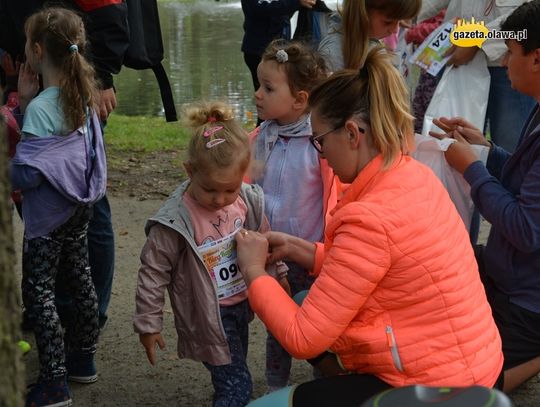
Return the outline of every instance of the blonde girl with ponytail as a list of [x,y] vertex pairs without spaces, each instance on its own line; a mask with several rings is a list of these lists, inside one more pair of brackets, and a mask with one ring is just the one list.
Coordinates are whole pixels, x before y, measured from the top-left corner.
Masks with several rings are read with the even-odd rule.
[[342,69],[359,69],[363,64],[370,49],[379,44],[381,39],[398,32],[400,21],[414,18],[421,9],[421,0],[343,0],[343,6],[330,19],[330,25],[329,34],[319,43],[319,51],[325,59],[331,71],[335,72]]
[[[343,183],[349,184],[334,210],[326,228],[324,244],[314,243],[281,232],[238,234],[237,239],[239,264],[248,287],[250,306],[291,356],[311,362],[327,377],[280,390],[250,404],[254,407],[277,406],[334,406],[337,399],[342,407],[358,407],[379,392],[396,387],[419,384],[430,386],[493,386],[501,384],[503,357],[500,337],[488,303],[465,227],[446,190],[431,170],[408,155],[412,147],[413,119],[409,110],[408,93],[399,72],[391,65],[389,53],[376,48],[368,54],[363,69],[338,72],[311,92],[309,99],[313,132],[312,143]],[[264,273],[265,263],[285,258],[300,264],[317,276],[302,304],[298,305]]]

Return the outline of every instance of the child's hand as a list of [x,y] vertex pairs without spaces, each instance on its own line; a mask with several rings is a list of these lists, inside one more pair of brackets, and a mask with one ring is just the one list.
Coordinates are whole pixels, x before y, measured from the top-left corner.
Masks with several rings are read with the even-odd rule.
[[0,58],[0,64],[1,68],[5,71],[6,76],[13,76],[17,75],[17,69],[16,65],[11,57],[9,53],[5,52],[1,53],[0,52],[1,57]]
[[28,63],[26,63],[21,65],[19,73],[18,84],[18,89],[19,101],[20,109],[23,114],[27,106],[31,100],[37,93],[39,89],[39,78],[37,74],[33,71]]
[[287,293],[291,298],[292,294],[290,286],[290,285],[286,276],[285,276],[278,280],[278,281],[280,285]]
[[145,348],[148,359],[151,365],[155,365],[156,361],[156,343],[162,351],[165,349],[165,341],[160,333],[152,333],[150,334],[139,334],[140,341]]

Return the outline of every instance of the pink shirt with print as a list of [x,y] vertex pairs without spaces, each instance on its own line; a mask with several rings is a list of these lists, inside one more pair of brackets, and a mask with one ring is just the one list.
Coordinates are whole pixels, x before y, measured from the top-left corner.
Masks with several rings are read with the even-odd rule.
[[[243,226],[247,213],[247,205],[239,195],[235,202],[217,211],[211,211],[206,209],[199,204],[186,192],[183,196],[184,203],[190,213],[194,232],[194,240],[198,246],[217,240],[230,234]],[[219,301],[221,306],[231,306],[239,303],[247,298],[247,289],[232,296]]]

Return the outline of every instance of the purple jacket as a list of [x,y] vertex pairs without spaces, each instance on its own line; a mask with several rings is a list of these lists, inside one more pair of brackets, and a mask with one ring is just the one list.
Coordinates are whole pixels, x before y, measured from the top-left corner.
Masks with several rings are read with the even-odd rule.
[[23,214],[26,238],[30,239],[46,235],[67,221],[73,214],[77,205],[94,203],[104,196],[106,187],[106,161],[101,128],[96,114],[92,117],[93,136],[91,140],[92,146],[88,146],[88,139],[80,129],[66,136],[56,136],[41,138],[27,138],[19,143],[14,157],[11,163],[11,181],[13,190],[21,190],[23,194]]

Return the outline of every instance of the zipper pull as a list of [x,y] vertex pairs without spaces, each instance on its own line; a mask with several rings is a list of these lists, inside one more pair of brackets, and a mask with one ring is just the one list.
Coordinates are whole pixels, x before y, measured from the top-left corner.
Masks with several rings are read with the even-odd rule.
[[392,348],[394,347],[394,343],[392,334],[392,330],[390,326],[386,326],[386,330],[387,342],[389,347]]

